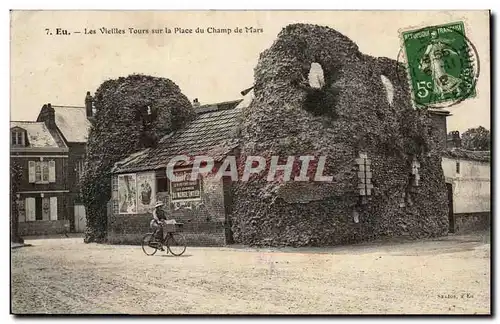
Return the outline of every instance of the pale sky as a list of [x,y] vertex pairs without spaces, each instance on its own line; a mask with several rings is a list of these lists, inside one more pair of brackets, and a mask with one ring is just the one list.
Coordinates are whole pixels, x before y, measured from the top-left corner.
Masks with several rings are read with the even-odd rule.
[[[382,56],[397,59],[401,44],[399,36],[400,30],[459,21],[465,21],[466,34],[478,51],[481,72],[477,86],[478,96],[447,109],[454,115],[448,119],[448,130],[464,130],[481,125],[490,129],[490,82],[489,13],[485,11],[312,11],[305,12],[295,11],[118,11],[14,11],[11,17],[11,120],[34,120],[43,104],[83,106],[86,91],[94,92],[104,80],[137,73],[169,78],[176,83],[190,100],[197,98],[203,104],[236,99],[240,98],[240,91],[252,85],[254,68],[262,51],[269,47],[284,26],[294,23],[312,23],[334,28],[357,43],[361,52],[374,56]],[[264,29],[262,33],[222,34],[208,34],[208,27],[229,29],[251,27]],[[140,29],[171,29],[173,34],[129,34],[129,27]],[[205,28],[205,34],[174,34],[175,27],[188,29]],[[103,34],[99,31],[101,27],[123,29],[125,34]],[[59,27],[68,30],[72,35],[46,35],[46,27],[54,34]],[[97,34],[85,35],[84,28],[96,30]]]

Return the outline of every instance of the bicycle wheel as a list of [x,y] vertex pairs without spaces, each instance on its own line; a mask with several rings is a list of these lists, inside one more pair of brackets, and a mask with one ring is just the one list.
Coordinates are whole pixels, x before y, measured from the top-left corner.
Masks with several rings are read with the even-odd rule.
[[168,237],[166,244],[167,246],[169,251],[175,256],[179,256],[183,254],[185,252],[186,248],[186,241],[183,235],[179,233],[171,233]]
[[157,251],[159,246],[159,244],[154,238],[154,237],[153,233],[149,233],[145,234],[142,240],[142,249],[145,254],[149,256],[150,256],[154,255]]

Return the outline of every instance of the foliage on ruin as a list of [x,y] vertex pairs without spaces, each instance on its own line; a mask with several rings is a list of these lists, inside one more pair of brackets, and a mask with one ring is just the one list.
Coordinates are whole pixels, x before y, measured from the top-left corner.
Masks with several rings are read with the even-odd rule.
[[94,102],[96,111],[89,134],[84,176],[81,183],[83,200],[86,207],[87,217],[87,228],[85,242],[103,241],[106,233],[107,206],[111,196],[111,169],[115,163],[133,153],[149,147],[155,147],[161,137],[186,125],[195,115],[194,109],[188,99],[174,82],[164,78],[135,74],[130,76],[106,81],[95,91]]
[[[375,58],[361,53],[353,41],[331,28],[305,24],[292,24],[283,29],[271,47],[262,53],[254,72],[254,98],[249,107],[243,110],[241,161],[247,156],[294,155],[328,156],[325,173],[333,176],[333,181],[328,183],[269,182],[263,177],[252,177],[251,181],[237,184],[234,189],[233,228],[235,242],[258,245],[291,245],[295,246],[336,244],[362,240],[385,235],[411,235],[419,237],[437,235],[447,231],[445,185],[427,111],[413,110],[404,65],[388,58]],[[357,168],[354,162],[361,152],[367,153],[372,162],[374,191],[365,204],[360,203]],[[307,76],[313,62],[320,65],[324,75],[324,85],[320,89],[308,88]],[[422,187],[411,188],[411,164],[415,158],[421,163]],[[352,216],[359,213],[360,224],[354,223]],[[384,82],[385,77],[390,85],[390,90]]]

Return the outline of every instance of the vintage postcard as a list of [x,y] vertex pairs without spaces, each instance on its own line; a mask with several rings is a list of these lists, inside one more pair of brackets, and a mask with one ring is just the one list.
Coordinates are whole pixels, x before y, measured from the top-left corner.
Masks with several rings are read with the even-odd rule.
[[491,174],[490,11],[15,11],[11,11],[10,55],[11,117],[10,126],[11,314],[211,315],[228,314],[418,315],[463,314],[491,315]]

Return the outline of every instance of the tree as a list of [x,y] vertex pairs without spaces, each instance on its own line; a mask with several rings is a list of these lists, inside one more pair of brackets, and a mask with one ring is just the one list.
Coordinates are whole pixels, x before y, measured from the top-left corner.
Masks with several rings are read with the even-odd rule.
[[17,194],[20,183],[21,177],[21,170],[20,165],[13,161],[10,166],[10,180],[11,184],[10,189],[10,201],[11,223],[11,242],[18,243],[23,243],[24,240],[20,237],[18,232],[19,216],[17,202]]
[[462,134],[462,147],[468,150],[477,151],[486,151],[490,150],[491,144],[490,131],[481,126],[475,128],[471,128]]
[[149,147],[155,147],[161,137],[183,126],[191,120],[195,115],[194,109],[186,96],[182,94],[178,86],[169,79],[135,74],[113,80],[106,81],[96,90],[94,103],[96,111],[89,134],[84,175],[81,182],[82,196],[87,212],[87,228],[85,242],[100,242],[105,238],[106,230],[106,206],[111,197],[111,169],[115,163],[133,153]]

